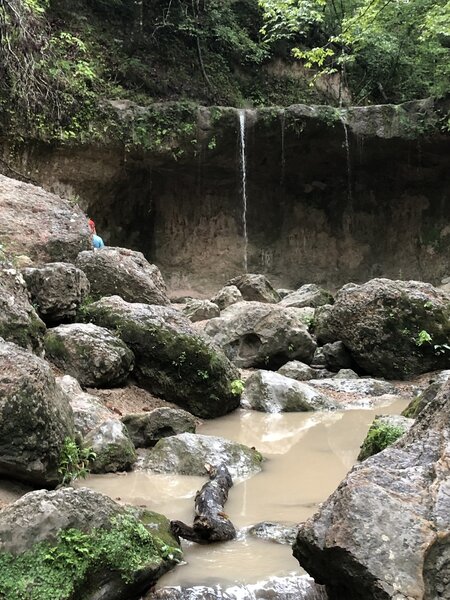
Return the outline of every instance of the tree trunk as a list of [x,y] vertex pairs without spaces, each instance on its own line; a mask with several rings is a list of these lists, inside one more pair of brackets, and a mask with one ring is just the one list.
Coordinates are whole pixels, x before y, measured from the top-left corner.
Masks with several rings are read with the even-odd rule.
[[200,491],[195,496],[195,515],[193,528],[180,521],[171,521],[170,527],[173,534],[177,539],[182,538],[201,544],[230,540],[236,538],[236,530],[223,509],[228,497],[228,492],[233,484],[232,479],[226,466],[222,464],[215,468],[210,465],[204,465],[210,477],[210,481],[204,484]]

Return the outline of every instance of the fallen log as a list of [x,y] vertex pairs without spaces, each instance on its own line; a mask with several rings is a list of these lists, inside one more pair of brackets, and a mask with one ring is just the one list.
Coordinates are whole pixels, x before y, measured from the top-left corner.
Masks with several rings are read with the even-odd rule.
[[171,533],[179,540],[181,538],[201,544],[230,540],[236,538],[236,529],[224,511],[224,505],[228,498],[228,492],[233,484],[231,476],[226,466],[222,464],[217,467],[207,464],[205,466],[211,480],[204,484],[200,491],[195,495],[195,516],[192,528],[181,521],[171,521],[170,525]]

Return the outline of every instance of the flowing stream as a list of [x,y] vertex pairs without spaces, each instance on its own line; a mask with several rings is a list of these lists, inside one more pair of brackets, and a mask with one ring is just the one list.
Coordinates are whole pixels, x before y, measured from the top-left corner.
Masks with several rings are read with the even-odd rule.
[[[244,481],[237,481],[231,490],[225,510],[239,531],[238,539],[232,542],[203,546],[183,541],[184,564],[159,579],[158,586],[226,585],[255,583],[272,576],[283,577],[302,573],[289,545],[282,545],[253,537],[247,534],[246,528],[262,521],[276,521],[294,525],[306,519],[316,511],[318,505],[332,493],[354,463],[369,426],[376,414],[398,414],[407,404],[407,400],[397,400],[392,404],[374,409],[331,412],[270,414],[241,410],[222,418],[204,422],[198,429],[198,433],[221,436],[257,448],[265,458],[262,472]],[[129,504],[143,505],[172,519],[179,519],[191,525],[193,518],[193,497],[206,478],[136,472],[131,474],[90,476],[83,484]]]
[[240,144],[240,162],[241,184],[242,210],[242,219],[244,243],[244,259],[243,264],[245,274],[248,270],[248,243],[247,220],[247,180],[246,157],[246,110],[238,110],[239,120]]

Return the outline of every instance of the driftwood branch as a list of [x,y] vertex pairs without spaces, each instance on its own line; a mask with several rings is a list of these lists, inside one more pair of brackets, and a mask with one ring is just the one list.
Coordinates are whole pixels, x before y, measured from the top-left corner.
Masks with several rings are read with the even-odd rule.
[[177,539],[182,538],[201,544],[230,540],[236,538],[236,532],[235,528],[224,511],[224,505],[228,498],[228,493],[233,484],[231,476],[226,466],[222,464],[217,467],[205,465],[210,479],[195,496],[195,516],[192,528],[181,521],[171,521],[170,527],[173,534]]

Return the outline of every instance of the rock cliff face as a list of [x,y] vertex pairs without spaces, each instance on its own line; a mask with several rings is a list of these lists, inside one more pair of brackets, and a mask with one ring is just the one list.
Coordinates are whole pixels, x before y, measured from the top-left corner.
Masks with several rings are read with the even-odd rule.
[[[245,118],[248,261],[249,272],[267,273],[276,285],[295,288],[307,281],[331,287],[379,276],[427,280],[436,284],[446,274],[450,251],[449,216],[450,139],[431,128],[423,135],[433,116],[431,104],[418,101],[397,107],[391,105],[338,109],[297,105],[284,109],[245,110]],[[3,143],[3,158],[54,192],[77,199],[96,221],[98,229],[109,245],[121,245],[143,251],[147,258],[159,265],[170,288],[216,289],[231,277],[243,272],[244,244],[239,112],[234,108],[199,108],[189,127],[190,137],[181,140],[183,127],[171,128],[160,146],[149,132],[148,144],[125,147],[121,145],[55,147],[29,144],[11,160],[7,142]],[[116,107],[122,119],[145,119],[145,110],[125,103]]]

